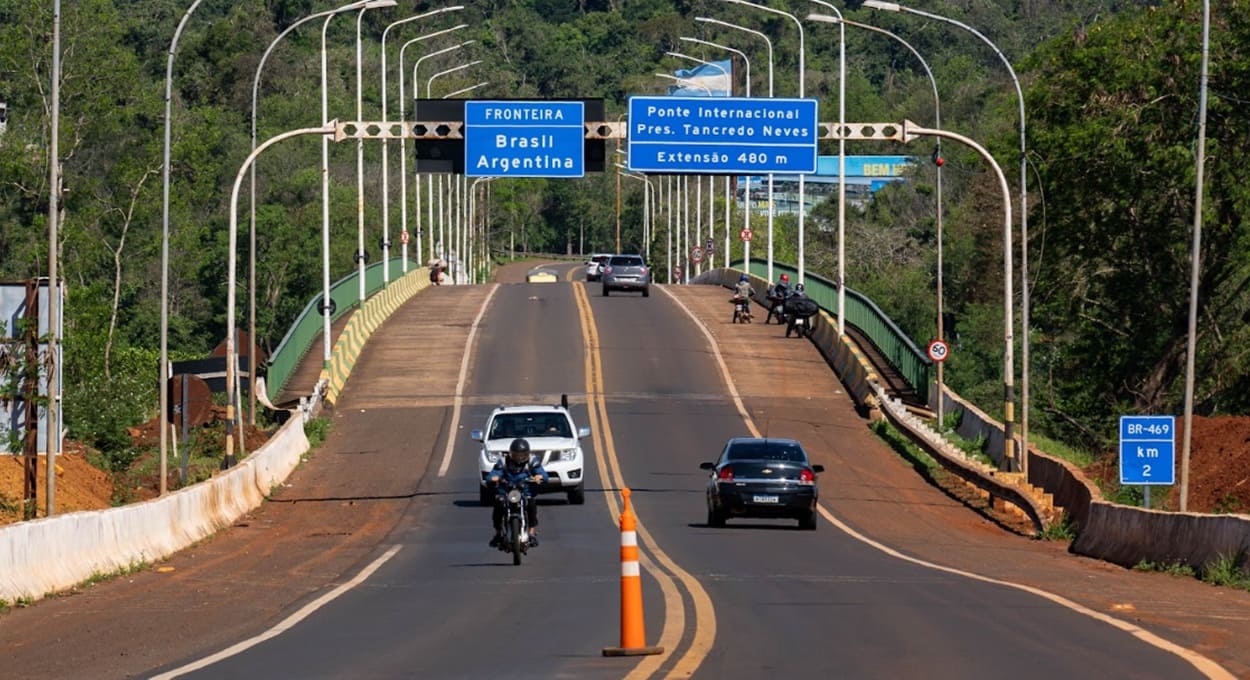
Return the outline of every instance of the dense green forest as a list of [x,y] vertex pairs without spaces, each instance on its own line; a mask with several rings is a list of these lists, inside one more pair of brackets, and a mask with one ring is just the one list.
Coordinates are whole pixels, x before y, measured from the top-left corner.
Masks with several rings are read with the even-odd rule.
[[[1180,413],[1182,403],[1194,213],[1202,3],[1191,0],[942,0],[923,3],[925,11],[958,19],[994,41],[1018,73],[1027,108],[1028,242],[1013,243],[1017,259],[1027,245],[1031,317],[1031,428],[1083,447],[1100,447],[1115,437],[1114,418],[1129,413]],[[60,270],[68,284],[65,409],[72,436],[110,451],[127,446],[123,428],[155,414],[159,320],[165,70],[171,38],[191,0],[62,0]],[[728,55],[679,40],[686,35],[733,46],[751,55],[753,94],[768,91],[764,40],[694,19],[712,17],[760,30],[774,45],[775,95],[798,96],[799,34],[793,21],[737,4],[708,0],[489,0],[396,28],[387,37],[388,111],[398,112],[398,48],[417,36],[465,23],[462,29],[414,45],[406,60],[471,40],[457,55],[432,59],[417,82],[460,62],[482,62],[438,81],[432,97],[484,82],[473,97],[603,98],[611,121],[623,115],[629,95],[664,93],[667,83],[653,75],[691,66],[664,54],[671,50],[719,60]],[[205,0],[188,21],[174,61],[170,225],[170,348],[178,356],[201,356],[224,336],[228,198],[233,180],[249,150],[253,80],[264,49],[294,21],[336,6],[310,0]],[[1228,0],[1213,9],[1196,367],[1196,411],[1204,414],[1245,413],[1250,405],[1250,186],[1247,181],[1250,73],[1250,1]],[[955,350],[946,371],[948,385],[992,413],[1002,404],[1003,270],[1002,200],[995,176],[978,155],[948,141],[943,147],[944,293]],[[0,98],[9,116],[0,138],[0,280],[47,275],[52,2],[0,0]],[[882,190],[864,208],[847,211],[847,285],[870,296],[920,344],[936,336],[936,168],[925,161],[902,183]],[[257,310],[261,342],[273,347],[321,284],[319,143],[293,140],[258,162]],[[993,153],[1016,193],[1020,179],[1018,100],[1010,76],[999,58],[970,32],[919,17],[856,8],[839,4],[848,18],[883,27],[908,40],[930,65],[941,97],[942,127],[974,138]],[[502,180],[492,183],[492,251],[578,253],[615,248],[615,176],[605,172],[577,180]],[[847,121],[935,121],[929,78],[908,49],[884,36],[847,27]],[[286,36],[264,64],[257,115],[259,138],[319,124],[321,21],[311,21]],[[353,270],[356,236],[354,144],[332,147],[331,266],[335,279]],[[356,119],[356,12],[331,20],[327,36],[330,118]],[[838,27],[804,21],[806,96],[820,99],[822,121],[837,120]],[[397,6],[363,13],[363,118],[381,118],[381,37],[390,23],[441,6],[400,0]],[[835,205],[826,201],[805,221],[809,271],[836,277]],[[625,249],[645,249],[658,265],[666,261],[662,224],[652,244],[642,244],[642,183],[626,181],[622,226]],[[373,259],[381,232],[380,149],[368,144],[365,208]],[[904,146],[850,142],[847,153],[903,153],[929,159],[930,141]],[[796,261],[797,221],[778,219],[777,259]],[[828,9],[814,2],[771,1],[800,17]],[[391,200],[390,225],[397,231],[398,200]],[[399,161],[392,146],[392,197]]]

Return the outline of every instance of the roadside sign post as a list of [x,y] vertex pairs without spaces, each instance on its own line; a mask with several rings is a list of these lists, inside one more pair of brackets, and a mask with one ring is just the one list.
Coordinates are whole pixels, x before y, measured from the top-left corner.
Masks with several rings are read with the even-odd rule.
[[949,357],[949,347],[943,340],[933,340],[928,346],[927,353],[930,359],[935,362],[943,362]]
[[585,175],[584,103],[580,101],[482,101],[464,101],[465,177],[480,177],[581,178]]
[[701,263],[703,259],[704,251],[696,245],[691,251],[691,260],[696,264]]
[[751,229],[742,229],[740,232],[740,240],[745,243],[749,243],[752,239],[753,235]]
[[1175,416],[1121,416],[1119,425],[1120,439],[1120,485],[1142,485],[1145,507],[1150,508],[1149,488],[1153,485],[1171,485],[1175,483]]

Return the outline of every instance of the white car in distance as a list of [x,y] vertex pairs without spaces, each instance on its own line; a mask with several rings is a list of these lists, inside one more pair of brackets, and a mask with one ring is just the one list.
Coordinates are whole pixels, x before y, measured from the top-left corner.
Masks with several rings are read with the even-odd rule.
[[511,405],[497,407],[488,418],[485,430],[472,430],[470,436],[474,440],[482,443],[478,459],[480,475],[479,500],[482,506],[494,505],[494,489],[487,485],[486,478],[495,465],[508,451],[512,440],[523,437],[529,443],[532,455],[536,455],[549,476],[549,482],[535,489],[536,493],[566,493],[569,504],[584,504],[584,457],[579,440],[590,436],[590,427],[577,428],[569,412],[567,395],[562,395],[559,405]]
[[586,268],[585,273],[587,282],[600,281],[604,269],[611,257],[611,254],[599,253],[591,255],[586,262]]

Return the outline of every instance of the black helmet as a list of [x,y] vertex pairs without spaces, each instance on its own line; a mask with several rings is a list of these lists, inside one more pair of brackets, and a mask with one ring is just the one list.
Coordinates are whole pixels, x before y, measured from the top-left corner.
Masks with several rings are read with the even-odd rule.
[[523,438],[516,438],[510,444],[508,456],[508,462],[514,466],[519,467],[527,463],[530,458],[530,446],[527,440]]

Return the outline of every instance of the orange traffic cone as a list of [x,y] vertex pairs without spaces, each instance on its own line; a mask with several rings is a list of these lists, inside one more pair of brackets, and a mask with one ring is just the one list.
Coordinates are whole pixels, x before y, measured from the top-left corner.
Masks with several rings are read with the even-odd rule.
[[646,646],[645,623],[643,611],[641,581],[636,532],[636,518],[633,513],[629,499],[632,492],[627,488],[622,489],[623,509],[620,518],[621,542],[621,642],[620,647],[604,647],[603,656],[635,656],[661,654],[665,648]]

